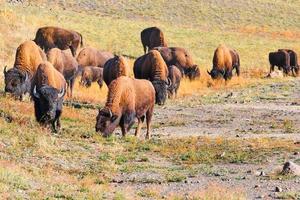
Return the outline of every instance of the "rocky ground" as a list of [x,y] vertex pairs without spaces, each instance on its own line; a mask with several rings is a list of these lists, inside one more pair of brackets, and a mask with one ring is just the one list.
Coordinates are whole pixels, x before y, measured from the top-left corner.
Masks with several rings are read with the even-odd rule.
[[[300,142],[300,81],[297,79],[289,82],[264,85],[237,90],[227,91],[213,95],[208,95],[200,98],[193,96],[170,103],[163,107],[159,108],[155,110],[153,137],[170,138],[177,137],[200,136],[217,137],[222,136],[230,138],[237,138],[241,140],[248,138],[273,138],[292,139],[295,143]],[[114,182],[115,187],[128,187],[134,190],[139,190],[143,191],[153,187],[162,197],[166,197],[172,194],[186,194],[186,196],[194,192],[200,191],[211,184],[215,184],[244,191],[247,199],[300,198],[300,177],[277,175],[281,171],[285,160],[290,160],[300,164],[300,156],[299,152],[293,152],[283,156],[278,154],[268,158],[266,163],[244,164],[233,163],[217,164],[210,167],[199,165],[192,167],[197,169],[197,173],[190,175],[185,179],[174,183],[163,180],[159,173],[151,172],[141,172],[127,173],[120,175],[118,181]],[[171,168],[176,168],[175,163],[162,162],[154,157],[150,161],[153,165]]]

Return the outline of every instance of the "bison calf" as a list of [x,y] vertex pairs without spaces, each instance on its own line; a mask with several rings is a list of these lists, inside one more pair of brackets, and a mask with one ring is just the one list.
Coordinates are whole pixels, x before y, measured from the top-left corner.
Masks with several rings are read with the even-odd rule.
[[90,87],[92,82],[97,82],[100,88],[102,88],[103,84],[103,68],[101,68],[93,66],[88,66],[83,68],[82,75],[80,83],[81,85],[86,87]]
[[169,74],[169,78],[171,83],[169,87],[168,88],[168,96],[171,97],[177,96],[177,92],[179,88],[181,79],[182,79],[182,75],[181,71],[175,66],[173,65],[169,67],[168,66]]
[[99,131],[106,137],[113,133],[113,132],[118,125],[120,126],[122,131],[122,135],[125,136],[130,129],[134,123],[136,117],[138,120],[138,125],[136,129],[135,134],[137,136],[141,129],[142,123],[146,116],[147,131],[146,135],[146,139],[150,139],[150,125],[154,107],[155,101],[155,91],[150,81],[144,80],[140,80],[122,76],[111,82],[109,86],[109,90],[105,107],[99,110],[99,113],[96,119],[96,131]]
[[123,56],[115,56],[115,57],[108,60],[105,64],[103,70],[103,79],[107,86],[115,79],[121,76],[129,76],[130,70],[126,60]]
[[57,132],[61,125],[60,122],[60,116],[62,112],[63,101],[66,89],[66,82],[62,74],[55,69],[52,64],[48,62],[45,62],[40,64],[34,77],[32,83],[31,95],[33,99],[36,119],[40,124],[46,125],[51,124],[54,132]]

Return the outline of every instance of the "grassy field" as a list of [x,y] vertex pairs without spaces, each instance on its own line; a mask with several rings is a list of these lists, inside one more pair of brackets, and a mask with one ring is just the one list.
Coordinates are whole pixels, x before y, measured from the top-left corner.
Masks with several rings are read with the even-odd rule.
[[[263,79],[269,70],[268,53],[279,48],[290,48],[300,52],[300,3],[292,0],[250,0],[240,1],[236,0],[180,1],[161,0],[147,1],[83,1],[50,1],[42,0],[19,3],[10,3],[0,0],[0,71],[5,65],[13,66],[15,51],[20,43],[34,38],[37,28],[43,26],[58,26],[79,31],[83,35],[84,45],[135,57],[142,55],[143,51],[140,41],[140,31],[149,26],[158,26],[163,29],[169,46],[180,46],[188,49],[201,69],[201,78],[193,82],[184,79],[179,92],[179,101],[184,101],[190,97],[199,104],[214,103],[222,91],[233,91],[237,89],[280,82],[287,82],[295,78],[273,79]],[[62,118],[63,129],[60,134],[56,135],[38,125],[34,119],[32,102],[27,99],[23,102],[16,101],[0,92],[0,193],[2,198],[9,199],[161,199],[160,184],[182,183],[196,174],[214,174],[212,166],[226,164],[256,164],[267,163],[269,157],[276,155],[281,160],[286,159],[286,155],[299,150],[299,145],[290,139],[255,138],[235,139],[222,136],[216,137],[203,136],[197,137],[187,137],[180,139],[155,137],[149,141],[129,136],[124,139],[115,136],[105,139],[94,132],[96,109],[76,109],[70,106],[65,106]],[[212,82],[205,72],[210,68],[214,50],[221,42],[238,50],[241,60],[242,77],[238,78],[234,77],[228,84]],[[196,199],[245,199],[247,195],[243,188],[229,187],[210,183],[205,189],[193,191],[190,195]],[[88,89],[82,88],[76,83],[74,98],[69,100],[89,103],[94,107],[103,106],[108,88],[100,89],[95,85]],[[151,184],[147,189],[135,190],[129,187],[116,187],[118,177],[136,173],[154,173],[157,177],[129,178],[125,184]],[[166,199],[184,199],[185,194],[169,193]],[[0,78],[0,89],[4,86],[2,72]],[[169,106],[177,105],[177,101],[168,101]],[[285,194],[297,197],[298,193]],[[220,154],[226,151],[225,157]],[[181,125],[172,122],[174,126]],[[131,66],[134,60],[130,60]]]

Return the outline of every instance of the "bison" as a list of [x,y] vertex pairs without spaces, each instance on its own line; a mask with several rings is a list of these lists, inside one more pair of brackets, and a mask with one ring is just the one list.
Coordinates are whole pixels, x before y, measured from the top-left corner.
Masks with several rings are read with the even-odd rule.
[[158,28],[156,27],[151,27],[144,29],[141,33],[141,40],[144,50],[145,55],[147,51],[147,47],[148,47],[148,51],[155,47],[160,47],[158,46],[167,47],[167,44],[165,40],[163,32]]
[[63,101],[65,93],[66,87],[66,82],[62,74],[54,68],[52,64],[46,61],[40,64],[34,77],[33,78],[31,89],[31,95],[33,99],[34,103],[35,115],[36,119],[40,124],[45,125],[51,125],[54,132],[60,129],[61,124],[60,123],[60,116],[62,112]]
[[211,71],[207,71],[210,76],[214,79],[215,79],[223,77],[226,81],[232,78],[232,70],[235,68],[238,75],[240,74],[240,61],[238,53],[234,50],[229,49],[229,48],[224,45],[219,45],[217,49],[215,50],[213,58],[213,67]]
[[107,60],[114,57],[114,56],[112,53],[103,51],[100,51],[94,48],[90,47],[84,47],[80,52],[77,57],[77,61],[79,65],[81,71],[86,66],[95,66],[103,68]]
[[169,74],[169,78],[171,83],[169,87],[168,88],[168,94],[169,92],[168,96],[171,97],[177,96],[177,92],[179,88],[181,79],[182,79],[182,74],[181,72],[176,66],[172,65],[169,67],[168,68]]
[[115,57],[108,60],[105,64],[103,70],[103,79],[107,86],[115,79],[121,76],[129,76],[130,70],[126,59],[122,56],[115,56]]
[[285,51],[289,54],[290,58],[290,66],[292,69],[293,76],[294,75],[299,75],[299,69],[300,67],[298,63],[297,54],[295,51],[288,49],[280,49],[277,51]]
[[82,75],[80,83],[81,85],[86,87],[90,87],[92,82],[97,82],[100,88],[102,88],[103,84],[103,68],[101,68],[93,66],[87,66],[83,69],[82,74]]
[[99,131],[106,137],[113,133],[118,124],[120,126],[122,131],[122,135],[125,136],[130,129],[134,123],[136,117],[138,120],[138,125],[135,132],[135,136],[138,136],[141,129],[142,123],[146,116],[147,131],[146,135],[146,139],[150,139],[150,125],[154,107],[155,101],[155,92],[154,88],[151,83],[147,80],[140,80],[122,76],[112,81],[109,86],[109,90],[106,103],[104,108],[100,109],[98,115],[96,119],[96,125],[95,127],[97,132]]
[[269,55],[270,68],[270,72],[271,74],[274,70],[274,67],[277,65],[279,70],[283,69],[283,71],[286,75],[287,74],[289,73],[291,69],[290,64],[290,56],[288,52],[286,51],[279,51],[275,52],[270,52]]
[[168,66],[174,65],[178,67],[184,75],[188,77],[190,80],[194,80],[196,78],[200,77],[200,71],[199,67],[195,64],[192,57],[189,52],[185,49],[180,47],[156,47],[154,49],[159,51],[164,60]]
[[72,97],[73,93],[73,89],[78,68],[78,64],[76,60],[68,50],[61,50],[57,48],[52,48],[47,54],[48,61],[61,73],[62,73],[64,77],[67,82],[68,87],[67,92],[68,96]]
[[156,102],[158,105],[162,105],[165,103],[167,96],[167,87],[169,86],[170,82],[168,78],[168,70],[167,66],[159,52],[155,50],[151,50],[146,54],[140,57],[135,61],[134,66],[134,74],[135,78],[142,79],[147,79],[151,81],[155,89],[156,93]]
[[49,26],[47,27],[42,27],[37,30],[35,38],[33,41],[37,44],[43,49],[44,49],[46,53],[51,49],[56,47],[62,50],[70,49],[72,53],[73,56],[75,57],[78,48],[80,44],[81,48],[83,46],[83,42],[82,35],[76,31],[63,29],[64,28],[54,27]]
[[42,50],[32,41],[26,41],[19,46],[16,51],[15,60],[13,68],[12,68],[7,71],[6,70],[7,67],[4,68],[5,86],[5,91],[12,94],[17,97],[21,100],[24,94],[30,92],[30,88],[31,80],[35,73],[39,64],[46,60],[46,56]]

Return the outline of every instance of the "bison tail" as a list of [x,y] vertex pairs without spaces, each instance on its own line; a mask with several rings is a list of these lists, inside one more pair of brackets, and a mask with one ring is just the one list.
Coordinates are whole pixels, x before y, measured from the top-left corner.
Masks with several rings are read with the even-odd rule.
[[83,46],[83,38],[81,34],[79,33],[81,40],[80,44],[81,46],[82,48]]

